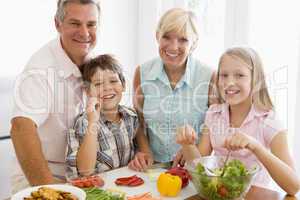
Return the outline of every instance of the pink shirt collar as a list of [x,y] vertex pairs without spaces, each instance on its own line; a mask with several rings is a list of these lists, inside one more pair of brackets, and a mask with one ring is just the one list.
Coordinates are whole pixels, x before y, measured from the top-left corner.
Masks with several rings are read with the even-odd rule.
[[[259,110],[252,104],[251,108],[247,116],[241,126],[241,127],[247,123],[252,121],[255,117],[259,117],[258,118],[268,115],[271,112],[273,111],[268,111]],[[226,103],[225,103],[218,106],[216,106],[211,112],[215,113],[219,113],[228,123],[229,125],[229,105]]]

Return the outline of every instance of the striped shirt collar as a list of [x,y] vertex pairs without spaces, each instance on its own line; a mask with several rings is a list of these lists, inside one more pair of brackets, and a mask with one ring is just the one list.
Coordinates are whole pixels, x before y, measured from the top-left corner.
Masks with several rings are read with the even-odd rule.
[[[123,119],[131,117],[135,117],[137,116],[136,112],[132,109],[122,105],[119,105],[118,108],[118,110],[121,115],[121,119]],[[103,114],[104,113],[100,113],[100,120],[101,118],[103,122],[106,123],[110,123],[110,121],[106,120]]]

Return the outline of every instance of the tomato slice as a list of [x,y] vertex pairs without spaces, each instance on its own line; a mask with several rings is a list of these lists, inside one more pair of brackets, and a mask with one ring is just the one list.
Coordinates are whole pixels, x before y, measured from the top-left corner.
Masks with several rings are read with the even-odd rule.
[[225,197],[228,195],[228,191],[226,187],[224,186],[220,186],[222,187],[219,187],[217,191],[220,196]]
[[87,187],[93,187],[91,186],[102,187],[104,184],[104,182],[102,178],[98,176],[91,176],[89,177],[83,177],[74,179],[70,181],[71,184],[78,187],[82,188]]

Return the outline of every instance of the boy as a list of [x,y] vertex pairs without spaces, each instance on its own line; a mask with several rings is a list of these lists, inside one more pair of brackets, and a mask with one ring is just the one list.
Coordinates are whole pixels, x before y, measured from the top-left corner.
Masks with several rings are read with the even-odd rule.
[[73,129],[68,136],[68,147],[66,160],[69,167],[74,171],[81,174],[88,175],[94,172],[98,173],[104,171],[109,170],[127,165],[134,155],[134,143],[133,141],[138,124],[138,119],[135,111],[119,104],[121,100],[123,91],[125,90],[125,79],[118,61],[109,55],[100,55],[81,66],[83,80],[86,84],[86,90],[88,98],[86,110],[76,118]]

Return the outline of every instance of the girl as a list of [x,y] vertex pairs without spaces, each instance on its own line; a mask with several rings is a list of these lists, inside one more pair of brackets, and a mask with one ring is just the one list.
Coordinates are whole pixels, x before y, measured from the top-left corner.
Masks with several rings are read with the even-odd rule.
[[[217,87],[219,94],[221,104],[215,104],[210,107],[207,113],[198,149],[194,144],[196,140],[196,133],[189,125],[178,129],[176,139],[177,143],[181,144],[183,148],[183,153],[186,160],[191,160],[197,157],[210,155],[214,151],[215,155],[221,156],[226,155],[229,150],[232,150],[231,156],[235,158],[244,160],[250,164],[257,161],[263,166],[254,180],[254,185],[265,187],[268,185],[271,176],[279,186],[289,194],[293,195],[296,194],[300,187],[300,183],[293,166],[292,158],[288,151],[287,134],[285,130],[279,125],[274,116],[273,105],[268,93],[261,61],[259,57],[255,51],[249,48],[240,48],[238,47],[227,50],[220,59],[217,77]],[[230,130],[236,130],[230,134]]]

